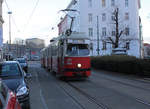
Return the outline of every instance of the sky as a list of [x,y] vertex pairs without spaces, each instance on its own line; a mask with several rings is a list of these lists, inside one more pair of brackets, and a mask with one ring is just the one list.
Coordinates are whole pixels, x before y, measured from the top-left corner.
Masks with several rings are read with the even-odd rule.
[[141,0],[141,4],[140,15],[141,16],[143,29],[142,28],[143,34],[144,42],[146,42],[150,43],[150,0]]
[[[12,12],[12,16],[11,25],[12,23],[11,29],[11,34],[12,40],[19,39],[34,38],[38,38],[45,39],[47,44],[51,38],[55,36],[56,38],[57,34],[57,25],[60,20],[60,16],[61,17],[63,13],[58,11],[66,8],[70,2],[70,0],[39,0],[39,2],[34,12],[34,14],[32,14],[32,12],[38,0],[6,0],[8,5],[8,6]],[[3,26],[3,30],[4,32],[3,34],[4,42],[8,42],[7,41],[9,38],[9,15],[7,14],[9,10],[8,9],[6,4],[4,1],[3,6],[3,17],[5,22]],[[54,28],[53,30],[51,29]]]
[[[67,7],[71,0],[6,0],[8,5],[8,8],[5,1],[3,4],[3,17],[5,22],[3,26],[4,33],[3,34],[4,42],[7,42],[9,38],[9,28],[9,21],[8,10],[12,11],[12,24],[11,28],[12,40],[18,39],[35,38],[39,38],[44,39],[46,43],[49,43],[49,41],[52,37],[56,37],[57,35],[57,25],[60,20],[60,16],[61,17],[63,13],[58,11]],[[150,0],[141,0],[141,4],[140,15],[142,19],[143,31],[144,42],[150,42]],[[39,1],[39,2],[36,8],[35,7],[37,1]],[[34,8],[35,8],[34,14],[33,12],[32,12]],[[8,9],[9,6],[9,10]]]

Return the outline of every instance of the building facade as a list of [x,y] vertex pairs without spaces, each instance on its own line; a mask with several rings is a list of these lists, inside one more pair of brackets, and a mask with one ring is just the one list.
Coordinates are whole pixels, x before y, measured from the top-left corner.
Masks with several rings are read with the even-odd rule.
[[6,56],[10,55],[12,59],[19,57],[22,57],[26,55],[27,49],[26,51],[26,46],[21,44],[11,44],[11,45],[7,43],[6,43],[4,44],[3,45],[3,56],[6,60]]
[[149,58],[150,60],[150,44],[148,43],[144,43],[144,58]]
[[67,9],[73,9],[77,11],[68,11],[66,16],[61,21],[58,26],[59,28],[59,34],[63,34],[70,26],[71,20],[70,16],[74,17],[73,28],[72,26],[72,31],[83,32],[85,32],[87,36],[91,37],[91,55],[95,56],[100,55],[111,55],[114,48],[113,41],[117,40],[113,37],[116,36],[117,32],[116,27],[114,24],[114,19],[117,18],[113,15],[117,8],[118,10],[118,31],[121,37],[119,37],[118,46],[120,48],[126,49],[126,53],[129,55],[135,56],[139,58],[141,57],[141,45],[142,45],[141,41],[142,39],[140,33],[140,21],[139,14],[140,4],[140,0],[72,0],[70,4],[68,5]]
[[45,46],[45,41],[41,39],[37,38],[29,38],[31,39],[26,39],[26,43],[27,55],[28,59],[32,60],[34,57],[38,56],[39,58],[40,54],[41,48],[42,50]]
[[0,0],[0,61],[2,59],[3,55],[2,45],[3,43],[3,25],[4,21],[2,15],[2,6],[3,0]]
[[29,38],[31,39],[26,39],[26,45],[27,45],[33,48],[44,48],[45,46],[45,41],[43,39],[33,38]]

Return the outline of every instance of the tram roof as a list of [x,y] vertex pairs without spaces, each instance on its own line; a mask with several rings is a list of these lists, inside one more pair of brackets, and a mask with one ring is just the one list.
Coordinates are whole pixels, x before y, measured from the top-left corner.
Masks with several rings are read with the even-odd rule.
[[46,48],[44,48],[40,50],[40,52],[44,51]]
[[90,38],[86,36],[86,34],[85,33],[73,32],[70,36],[64,35],[59,36],[58,39],[86,39],[90,40]]

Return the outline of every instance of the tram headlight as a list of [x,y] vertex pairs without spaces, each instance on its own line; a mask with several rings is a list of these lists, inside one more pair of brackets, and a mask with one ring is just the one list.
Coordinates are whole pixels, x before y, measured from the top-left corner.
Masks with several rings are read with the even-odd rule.
[[80,68],[83,66],[81,64],[77,64],[77,67]]

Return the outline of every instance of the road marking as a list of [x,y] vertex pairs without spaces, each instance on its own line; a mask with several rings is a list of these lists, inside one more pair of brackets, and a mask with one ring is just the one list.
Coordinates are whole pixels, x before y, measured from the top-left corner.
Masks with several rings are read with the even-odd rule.
[[40,97],[42,101],[42,103],[45,109],[48,109],[48,107],[43,96],[42,91],[40,88]]
[[143,104],[150,106],[150,103],[137,98],[136,99],[137,101]]
[[144,78],[144,80],[149,81],[150,81],[150,78]]
[[142,78],[138,79],[134,79],[141,82],[144,82],[149,83],[150,82],[150,78],[145,78],[141,79]]
[[44,99],[41,88],[41,86],[39,81],[37,71],[35,74],[36,80],[39,86],[40,92],[40,96],[42,103],[44,107],[44,109],[48,109],[48,107],[45,100]]

